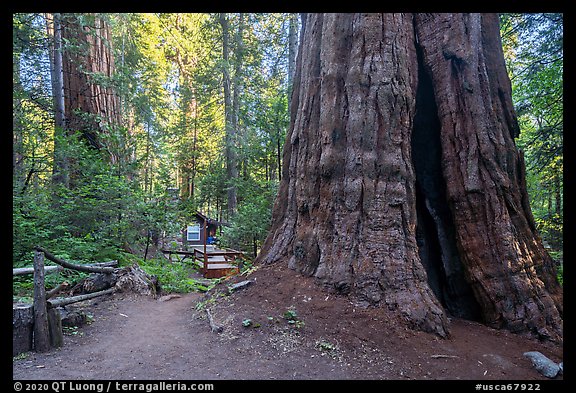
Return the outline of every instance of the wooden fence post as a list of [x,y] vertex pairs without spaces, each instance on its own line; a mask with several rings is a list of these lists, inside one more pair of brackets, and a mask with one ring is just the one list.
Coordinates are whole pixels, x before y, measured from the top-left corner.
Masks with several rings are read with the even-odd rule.
[[57,348],[62,347],[64,343],[63,331],[62,326],[60,311],[56,308],[51,308],[47,310],[48,314],[48,321],[49,329],[50,343],[52,347]]
[[34,307],[34,347],[37,352],[45,352],[51,349],[48,323],[47,306],[46,299],[44,273],[44,254],[36,250],[34,257]]

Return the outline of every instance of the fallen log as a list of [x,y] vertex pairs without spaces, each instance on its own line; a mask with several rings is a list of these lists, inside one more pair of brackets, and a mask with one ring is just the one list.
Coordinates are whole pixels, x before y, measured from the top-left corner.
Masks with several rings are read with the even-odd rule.
[[143,271],[138,264],[136,264],[117,270],[114,275],[116,280],[114,287],[119,291],[128,291],[149,296],[156,297],[159,291],[159,285],[158,278]]
[[[92,292],[66,298],[60,298],[52,300],[47,300],[49,307],[58,307],[78,302],[118,291],[127,291],[155,297],[157,293],[158,282],[156,276],[150,276],[137,265],[134,265],[119,269],[114,269],[113,274],[104,274],[96,275],[85,285],[81,284],[82,288],[92,290]],[[101,284],[100,290],[93,292],[97,281]]]
[[181,295],[175,294],[168,294],[170,295],[165,295],[160,297],[158,300],[158,301],[165,302],[174,299],[181,298]]
[[241,290],[239,289],[245,288],[253,283],[253,281],[249,280],[246,280],[233,284],[228,287],[228,293],[231,294],[236,291]]
[[82,294],[97,292],[110,288],[114,286],[117,280],[114,273],[108,273],[104,274],[100,273],[92,273],[87,277],[82,280],[70,289],[68,294],[72,296]]
[[[13,268],[13,276],[25,275],[34,273],[34,267],[26,267],[22,268]],[[63,266],[45,266],[44,269],[44,273],[47,274],[57,272],[59,272],[63,270]]]
[[58,286],[47,292],[46,293],[46,299],[48,299],[52,297],[60,291],[65,288],[69,286],[68,282],[64,282],[58,285]]
[[70,304],[75,303],[97,297],[104,295],[113,293],[115,290],[115,288],[110,288],[105,290],[97,292],[65,298],[59,298],[47,301],[48,307],[52,308],[64,306]]
[[[84,293],[93,293],[102,292],[113,287],[119,291],[130,291],[142,294],[156,297],[159,288],[159,284],[156,276],[151,276],[145,272],[136,264],[122,268],[115,268],[110,266],[80,265],[71,263],[55,256],[40,246],[35,247],[36,254],[42,255],[53,262],[65,268],[91,273],[95,273],[72,288],[71,294],[75,295],[74,291],[81,291]],[[111,261],[104,264],[117,264],[117,261]]]
[[146,273],[136,264],[134,265],[116,269],[111,273],[94,273],[85,278],[68,290],[68,296],[74,296],[89,293],[97,292],[114,287],[118,291],[129,291],[144,295],[156,297],[159,290],[159,284],[157,278]]
[[34,250],[44,253],[45,257],[55,263],[65,268],[71,269],[84,272],[91,273],[113,273],[116,269],[113,267],[104,266],[106,267],[74,264],[66,261],[55,256],[40,246],[36,246]]
[[[79,266],[98,267],[114,267],[118,265],[117,259],[112,261],[87,264]],[[13,268],[13,276],[25,275],[29,274],[33,274],[35,268],[31,267],[26,267],[22,268]],[[45,274],[53,273],[62,271],[65,268],[59,265],[57,266],[45,266],[44,269]]]
[[530,352],[525,352],[523,355],[531,360],[532,364],[537,371],[544,376],[551,379],[555,378],[558,374],[560,370],[560,366],[550,359],[541,353],[537,351],[532,351]]

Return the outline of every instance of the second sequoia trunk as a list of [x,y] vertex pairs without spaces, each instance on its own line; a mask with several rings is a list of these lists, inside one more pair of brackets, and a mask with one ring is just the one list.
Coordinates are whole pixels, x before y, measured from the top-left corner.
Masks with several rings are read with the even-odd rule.
[[522,160],[512,138],[518,129],[510,99],[510,89],[499,44],[497,15],[452,14],[432,15],[394,14],[307,14],[298,56],[291,106],[292,122],[284,148],[282,180],[273,213],[272,227],[258,260],[266,264],[287,259],[289,267],[319,279],[337,292],[352,294],[362,304],[386,307],[402,315],[411,326],[446,336],[449,326],[444,309],[453,315],[482,320],[493,326],[532,331],[553,339],[561,336],[562,293],[554,275],[554,268],[535,231],[526,197]]

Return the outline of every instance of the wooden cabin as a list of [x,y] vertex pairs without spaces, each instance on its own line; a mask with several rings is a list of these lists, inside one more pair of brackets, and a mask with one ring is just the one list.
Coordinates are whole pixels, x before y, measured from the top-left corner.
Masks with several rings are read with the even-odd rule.
[[228,226],[228,224],[209,218],[200,212],[196,212],[187,225],[182,230],[182,246],[183,250],[161,250],[167,255],[170,260],[173,254],[180,255],[184,255],[183,259],[190,256],[194,262],[199,265],[204,277],[209,278],[219,278],[228,275],[238,273],[238,259],[242,257],[243,253],[239,251],[231,249],[219,249],[217,245],[213,241],[217,233],[217,229],[221,226]]
[[182,231],[182,243],[185,249],[192,248],[195,246],[204,246],[204,244],[210,245],[211,243],[207,240],[211,236],[216,236],[217,228],[223,225],[229,225],[210,218],[199,212],[196,212],[187,225]]

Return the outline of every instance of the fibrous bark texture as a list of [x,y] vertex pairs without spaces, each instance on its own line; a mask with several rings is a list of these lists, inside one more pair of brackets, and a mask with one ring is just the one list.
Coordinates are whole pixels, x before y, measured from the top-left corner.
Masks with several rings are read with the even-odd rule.
[[[120,123],[120,102],[111,81],[115,69],[110,28],[104,20],[97,16],[88,14],[85,18],[92,21],[89,25],[81,23],[77,16],[63,13],[62,32],[63,38],[74,45],[65,51],[63,58],[64,79],[65,115],[68,130],[75,131],[82,131],[82,134],[93,147],[100,148],[104,145],[101,133],[106,133],[110,128]],[[114,162],[119,158],[112,156],[110,160]]]
[[498,16],[474,14],[309,14],[305,17],[291,104],[291,124],[284,149],[282,180],[273,213],[272,229],[257,260],[264,264],[287,260],[290,268],[318,278],[327,286],[341,293],[348,293],[365,305],[386,307],[404,317],[410,326],[444,336],[448,334],[447,314],[482,320],[493,326],[535,331],[546,337],[558,338],[561,333],[561,290],[556,281],[552,261],[544,250],[533,225],[525,189],[522,160],[513,140],[518,131],[499,39]]
[[483,320],[492,327],[505,327],[515,331],[530,330],[543,337],[559,339],[562,334],[562,291],[557,281],[553,262],[544,249],[536,230],[530,209],[526,190],[523,158],[513,142],[519,131],[511,99],[511,89],[504,62],[497,15],[464,14],[456,17],[450,14],[427,15],[417,14],[415,18],[416,35],[423,54],[423,61],[432,81],[441,130],[442,158],[442,169],[446,185],[447,202],[452,213],[459,251],[473,292],[482,309]]
[[275,206],[273,228],[264,248],[269,251],[259,259],[266,263],[287,257],[290,267],[319,278],[339,292],[352,293],[364,304],[381,305],[400,312],[415,327],[447,335],[447,322],[441,306],[428,286],[425,270],[419,259],[415,235],[416,221],[414,174],[411,158],[410,137],[415,110],[417,79],[417,62],[412,15],[374,14],[308,14],[299,53],[292,105],[293,125],[285,145],[283,175],[278,199]]

